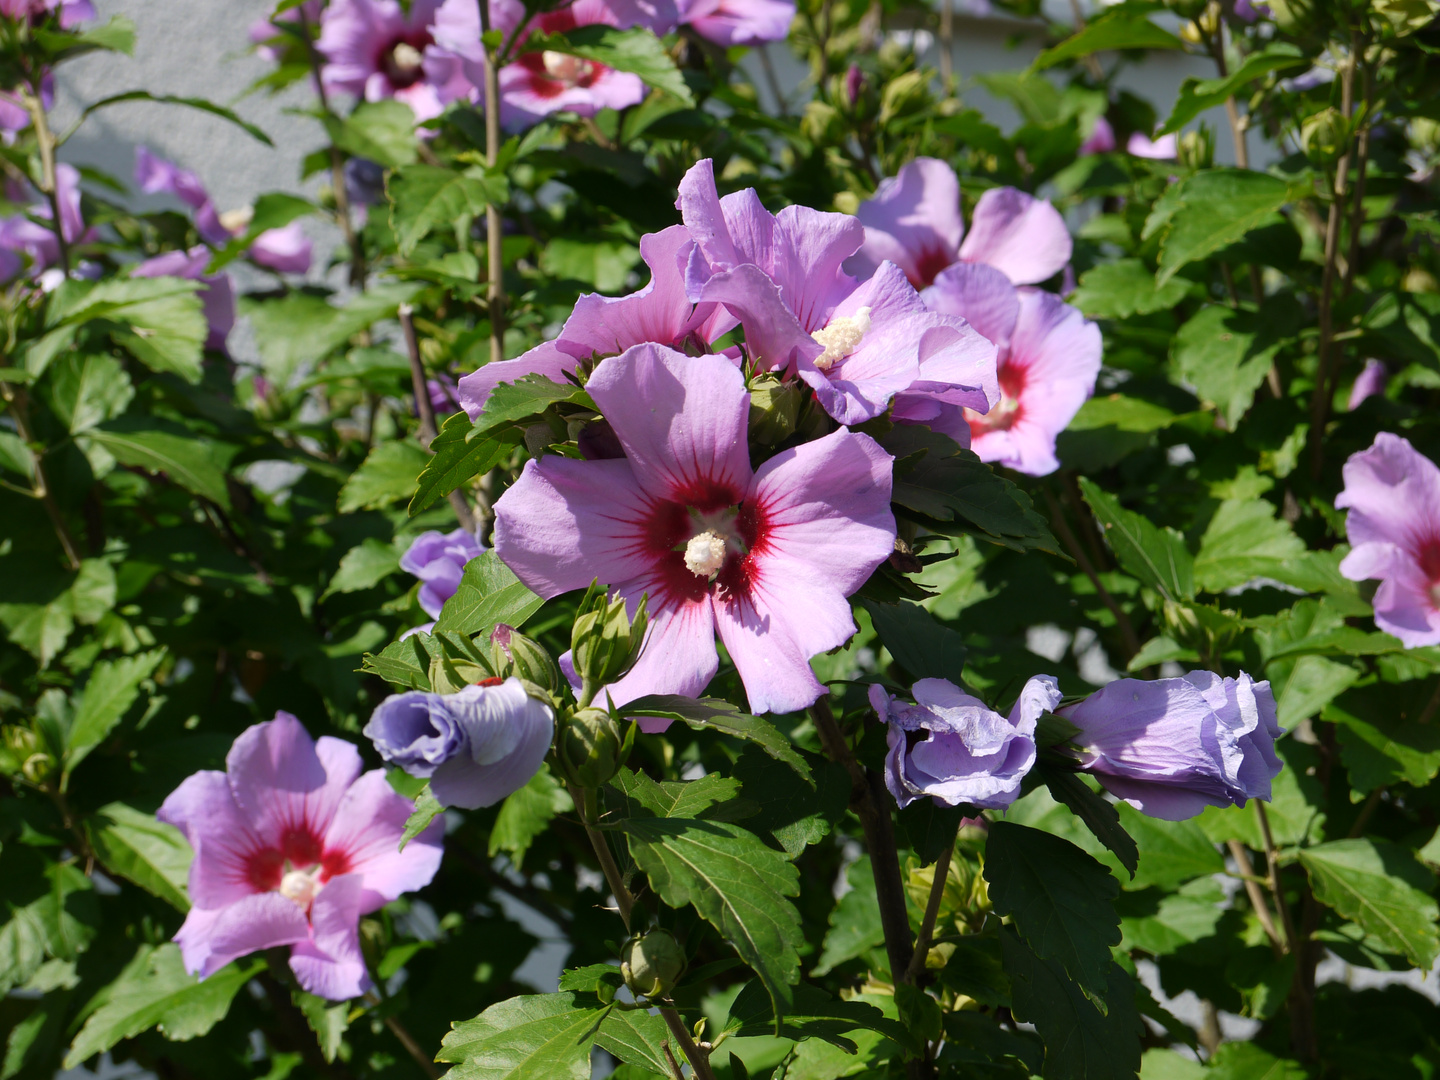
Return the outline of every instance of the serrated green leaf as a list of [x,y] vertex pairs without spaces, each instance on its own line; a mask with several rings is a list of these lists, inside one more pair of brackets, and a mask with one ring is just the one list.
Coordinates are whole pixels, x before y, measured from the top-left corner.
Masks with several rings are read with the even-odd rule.
[[1417,967],[1428,971],[1440,954],[1440,931],[1435,924],[1440,917],[1440,908],[1430,893],[1434,886],[1434,878],[1407,850],[1385,841],[1363,838],[1332,841],[1299,850],[1299,860],[1309,873],[1315,897],[1367,931],[1393,950],[1404,955]]
[[238,311],[250,320],[266,376],[281,389],[289,388],[301,369],[315,366],[338,347],[378,321],[395,317],[399,304],[411,300],[423,285],[419,283],[373,285],[363,292],[351,297],[342,305],[332,304],[326,295],[313,289],[295,289],[278,298],[241,297]]
[[90,825],[89,834],[96,856],[110,873],[130,881],[183,912],[189,911],[188,875],[194,851],[177,828],[117,801],[102,807]]
[[940,623],[927,609],[911,603],[883,604],[871,601],[861,601],[870,614],[875,631],[896,662],[915,680],[930,678],[946,679],[957,684],[961,681],[967,650],[960,632]]
[[569,403],[592,407],[593,403],[582,388],[571,383],[562,381],[557,382],[536,373],[496,386],[486,401],[483,411],[475,423],[476,430],[486,430],[538,416],[551,406],[560,403]]
[[362,670],[375,673],[387,681],[409,689],[427,691],[431,690],[429,675],[431,658],[428,646],[430,634],[414,633],[389,645],[379,655],[366,653],[363,658]]
[[1192,599],[1195,594],[1193,560],[1181,536],[1173,530],[1159,528],[1142,515],[1122,508],[1115,497],[1084,476],[1079,481],[1083,495],[1094,513],[1113,552],[1125,570],[1173,601]]
[[456,1023],[444,1038],[437,1060],[456,1064],[446,1076],[458,1080],[590,1080],[590,1047],[609,1010],[572,992],[522,996],[494,1004],[472,1020]]
[[1122,950],[1138,949],[1157,957],[1170,954],[1183,947],[1211,937],[1224,913],[1224,894],[1215,880],[1206,878],[1191,882],[1174,893],[1162,895],[1159,890],[1146,890],[1142,893],[1129,895],[1122,899],[1121,910]]
[[428,465],[428,457],[418,445],[407,441],[397,440],[381,443],[374,447],[364,461],[347,480],[339,493],[338,507],[342,514],[368,509],[378,509],[409,497],[414,490],[417,478]]
[[134,396],[134,388],[122,365],[113,357],[101,354],[76,352],[64,355],[52,364],[47,382],[48,399],[57,416],[71,434],[80,434],[123,413]]
[[774,851],[746,830],[730,823],[669,818],[634,818],[619,824],[629,841],[631,855],[661,899],[675,909],[689,904],[727,940],[763,981],[780,1016],[793,1002],[790,988],[799,975],[798,949],[803,940],[799,915],[787,897],[799,894],[798,873],[782,853]]
[[426,509],[475,476],[487,472],[509,458],[524,437],[520,429],[512,426],[503,426],[481,429],[462,411],[449,417],[430,447],[432,455],[419,476],[416,489],[409,505],[409,512],[412,517]]
[[[12,987],[28,981],[46,959],[73,960],[88,947],[98,930],[100,920],[92,882],[77,866],[37,860],[39,867],[19,880],[0,883],[0,915],[7,919],[0,927],[0,991],[7,993]],[[18,904],[13,889],[24,889]],[[15,866],[13,861],[9,863],[12,873]]]
[[1077,289],[1066,299],[1090,318],[1105,319],[1121,319],[1136,315],[1144,315],[1173,308],[1189,294],[1191,284],[1183,279],[1173,279],[1158,287],[1155,276],[1140,259],[1122,259],[1096,266],[1082,275]]
[[1150,49],[1181,50],[1184,46],[1180,39],[1148,20],[1145,10],[1121,5],[1091,20],[1077,33],[1059,44],[1042,52],[1033,63],[1032,70],[1042,70],[1065,61],[1091,55],[1096,52],[1129,49]]
[[320,596],[322,601],[334,594],[361,591],[372,587],[399,570],[400,552],[395,545],[370,536],[348,551],[342,558],[324,593]]
[[1042,764],[1039,771],[1054,802],[1065,806],[1079,823],[1114,856],[1133,879],[1137,872],[1139,857],[1138,845],[1122,825],[1115,805],[1105,800],[1077,773],[1065,769]]
[[24,649],[34,657],[44,669],[64,646],[75,625],[68,591],[48,604],[0,604],[0,620],[8,629],[8,640]]
[[1195,581],[1200,588],[1213,593],[1244,584],[1256,577],[1269,576],[1271,570],[1304,553],[1305,545],[1285,521],[1277,519],[1274,506],[1265,499],[1227,499],[1221,503],[1202,536],[1194,561]]
[[1117,803],[1116,807],[1121,825],[1134,839],[1140,853],[1134,880],[1122,883],[1128,891],[1154,887],[1173,889],[1191,880],[1225,872],[1224,860],[1215,844],[1194,819],[1179,822],[1161,821],[1141,813],[1126,803]]
[[986,847],[984,874],[996,913],[1011,917],[1020,935],[1040,959],[1058,962],[1070,976],[1094,994],[1104,994],[1111,946],[1120,942],[1119,920],[1112,903],[1119,892],[1119,884],[1105,866],[1066,840],[1042,831],[1009,822],[992,823]]
[[710,728],[755,743],[769,755],[787,764],[813,789],[814,783],[808,766],[795,750],[788,738],[766,719],[744,713],[737,707],[720,698],[691,698],[680,695],[647,695],[627,703],[618,710],[628,717],[646,716],[681,720],[693,728]]
[[427,783],[415,800],[415,808],[406,821],[405,828],[398,847],[403,851],[404,847],[429,827],[435,819],[444,813],[445,808],[432,793]]
[[77,704],[66,744],[66,770],[72,770],[97,745],[102,742],[138,697],[141,683],[152,675],[164,656],[166,650],[162,648],[112,661],[103,661],[94,667]]
[[546,50],[578,56],[640,77],[645,83],[672,96],[689,108],[695,105],[693,94],[658,36],[647,28],[639,27],[623,30],[601,25],[585,25],[560,33],[545,35],[535,34],[524,43],[526,51]]
[[736,799],[740,788],[739,780],[712,773],[693,781],[657,782],[645,774],[621,768],[610,782],[615,789],[622,793],[633,809],[638,807],[658,817],[688,818],[702,818],[713,808]]
[[569,794],[543,764],[540,769],[525,786],[512,793],[502,803],[494,825],[490,831],[488,853],[492,858],[501,851],[506,851],[515,867],[520,868],[526,853],[536,837],[544,833],[555,816],[573,811],[574,806]]
[[1227,1042],[1218,1047],[1209,1063],[1209,1071],[1205,1074],[1206,1080],[1306,1080],[1311,1074],[1303,1065],[1291,1060],[1278,1058],[1253,1042]]
[[415,162],[418,156],[415,114],[408,104],[394,99],[363,101],[344,119],[330,115],[324,120],[327,131],[336,146],[354,156],[368,159],[388,168],[399,168]]
[[1161,242],[1157,286],[1163,286],[1184,266],[1207,257],[1240,240],[1253,229],[1267,222],[1290,200],[1290,189],[1283,180],[1252,170],[1216,168],[1199,171],[1182,181],[1174,197],[1178,202]]
[[171,942],[157,947],[144,945],[115,981],[99,993],[86,1010],[93,1010],[65,1056],[64,1068],[74,1068],[121,1041],[158,1026],[162,1035],[173,1041],[184,1041],[203,1035],[227,1015],[232,1000],[241,987],[265,967],[263,960],[242,960],[231,963],[203,980],[185,972],[179,948]]
[[214,503],[228,511],[230,503],[226,482],[226,469],[238,448],[191,435],[184,435],[155,426],[156,421],[125,417],[89,431],[87,437],[101,445],[123,464],[162,474],[181,487]]
[[742,782],[742,795],[761,808],[759,814],[746,819],[746,827],[757,834],[769,833],[793,859],[807,846],[821,842],[845,816],[851,792],[851,778],[842,765],[805,754],[816,789],[794,783],[788,766],[767,754],[758,745],[750,744],[743,749],[731,775]]
[[[114,340],[152,370],[175,373],[193,384],[200,381],[204,346],[209,330],[197,292],[201,283],[173,277],[150,278],[112,278],[95,284],[76,282],[58,289],[47,312],[46,329],[66,329],[101,319],[118,325],[110,334]],[[34,354],[26,362],[33,372],[40,359]]]
[[407,165],[389,175],[387,191],[392,204],[391,219],[400,253],[408,257],[420,241],[437,227],[447,226],[454,228],[458,219],[482,215],[490,201],[504,201],[504,190],[492,192],[491,185],[483,175],[477,176],[465,171],[425,164]]
[[1262,49],[1246,57],[1241,65],[1225,77],[1201,80],[1192,76],[1185,79],[1181,85],[1175,106],[1170,116],[1158,134],[1167,134],[1180,131],[1184,126],[1207,109],[1223,104],[1227,98],[1241,93],[1249,84],[1269,72],[1307,65],[1309,61],[1299,48],[1287,42],[1272,42]]
[[297,990],[292,992],[294,1002],[304,1016],[308,1025],[314,1033],[324,1059],[328,1062],[333,1062],[340,1050],[342,1038],[348,1026],[349,1002],[334,1003],[316,995]]
[[646,1011],[613,1009],[604,1018],[595,1039],[596,1043],[621,1061],[663,1075],[670,1075],[664,1047],[673,1044],[673,1037],[663,1019]]
[[435,633],[451,633],[471,636],[492,631],[495,626],[502,623],[518,629],[543,605],[543,599],[530,591],[492,551],[486,551],[466,564],[461,581],[454,595],[445,603],[435,627]]
[[94,625],[113,609],[116,602],[118,585],[114,567],[104,559],[90,558],[83,560],[69,591],[69,607],[76,621],[85,625]]
[[1213,305],[1203,309],[1183,324],[1172,341],[1171,355],[1177,374],[1188,382],[1203,401],[1212,403],[1232,428],[1251,407],[1256,391],[1263,382],[1278,353],[1297,326],[1277,305],[1260,313]]
[[812,973],[815,977],[822,977],[842,964],[882,947],[885,943],[884,930],[875,890],[873,869],[868,855],[863,855],[846,869],[846,879],[850,887],[831,911],[828,930],[823,941],[822,953]]
[[[865,1002],[838,1000],[817,987],[802,983],[794,988],[794,1008],[780,1019],[777,1032],[781,1037],[799,1040],[818,1038],[853,1053],[857,1045],[845,1035],[858,1029],[876,1031],[904,1045],[911,1042],[901,1024],[886,1017],[881,1010]],[[730,1006],[728,1018],[722,1029],[736,1037],[764,1036],[777,1033],[776,1020],[768,994],[760,980],[753,980],[743,989]]]

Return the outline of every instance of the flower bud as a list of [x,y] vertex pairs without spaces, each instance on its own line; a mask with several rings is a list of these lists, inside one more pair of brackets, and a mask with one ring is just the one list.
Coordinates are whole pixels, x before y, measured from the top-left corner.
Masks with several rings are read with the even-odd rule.
[[0,773],[22,775],[32,783],[41,784],[52,772],[56,763],[54,757],[46,750],[38,734],[27,727],[7,726],[0,730]]
[[1307,118],[1302,124],[1301,141],[1306,157],[1311,161],[1318,164],[1331,162],[1339,158],[1348,144],[1349,126],[1343,114],[1334,108],[1327,108]]
[[583,680],[601,685],[614,681],[632,665],[639,654],[648,624],[645,597],[641,599],[633,619],[628,616],[624,598],[610,600],[604,590],[593,584],[581,603],[572,631],[572,658],[576,673]]
[[606,710],[591,707],[581,710],[564,721],[557,746],[557,754],[566,776],[579,787],[597,788],[613,777],[620,767],[623,742],[618,725]]
[[557,665],[546,649],[537,642],[519,633],[507,624],[498,624],[491,635],[490,641],[495,652],[497,668],[509,663],[511,673],[523,680],[537,685],[553,693],[558,691],[562,685],[560,673]]
[[846,73],[844,82],[845,98],[851,109],[855,109],[859,103],[867,85],[868,81],[858,65],[852,64]]
[[629,940],[621,949],[621,972],[626,984],[634,994],[651,999],[668,995],[684,972],[686,964],[683,951],[673,935],[664,930],[657,929]]
[[1194,168],[1208,168],[1213,165],[1214,145],[1214,132],[1206,125],[1201,125],[1199,130],[1184,133],[1178,141],[1178,159],[1181,164]]
[[750,398],[749,427],[751,438],[762,445],[775,446],[793,434],[801,402],[801,393],[796,383],[783,381],[771,374],[764,374],[755,379],[751,386]]

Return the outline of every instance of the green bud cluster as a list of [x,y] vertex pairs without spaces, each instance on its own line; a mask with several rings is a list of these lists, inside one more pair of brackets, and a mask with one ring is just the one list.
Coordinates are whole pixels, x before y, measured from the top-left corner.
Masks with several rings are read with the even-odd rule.
[[572,631],[572,657],[576,673],[588,684],[599,686],[613,681],[625,673],[639,656],[648,623],[646,600],[643,596],[633,619],[627,615],[625,599],[609,599],[606,590],[593,582],[581,602]]

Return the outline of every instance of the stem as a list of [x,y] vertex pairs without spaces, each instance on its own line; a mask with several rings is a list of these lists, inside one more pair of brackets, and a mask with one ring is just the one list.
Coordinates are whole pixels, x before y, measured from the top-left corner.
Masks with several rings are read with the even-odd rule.
[[1247,850],[1240,841],[1233,839],[1226,844],[1240,871],[1245,890],[1260,923],[1270,940],[1277,959],[1284,954],[1285,948],[1259,883],[1262,879],[1256,878]]
[[1278,852],[1273,837],[1267,813],[1262,802],[1256,799],[1255,805],[1264,843],[1270,887],[1280,916],[1288,952],[1295,952],[1297,945],[1296,932],[1288,906],[1285,899],[1279,874]]
[[35,133],[42,166],[42,192],[47,198],[52,213],[51,226],[56,238],[61,267],[68,277],[70,266],[68,243],[65,237],[58,192],[56,160],[55,156],[56,140],[48,125],[48,118],[44,107],[40,83],[37,81],[32,89],[21,86],[20,92],[32,122]]
[[[363,241],[353,225],[344,174],[344,162],[340,151],[332,142],[328,149],[331,166],[331,179],[336,208],[336,216],[351,255],[349,280],[352,287],[363,288],[366,275]],[[322,60],[315,45],[308,17],[302,4],[296,11],[304,34],[313,82],[322,108],[327,115],[335,117],[321,76]]]
[[605,836],[592,822],[596,801],[594,788],[580,789],[573,785],[568,785],[571,796],[615,900],[627,933],[631,931],[631,916],[634,900],[624,881]]
[[1051,521],[1063,545],[1092,583],[1102,601],[1115,619],[1127,652],[1126,663],[1140,651],[1140,642],[1127,615],[1100,580],[1094,566],[1081,547],[1064,516],[1062,507],[1047,485],[1043,490],[1050,509]]
[[[69,531],[59,507],[46,481],[40,454],[35,454],[31,496],[42,502],[60,542],[70,569],[75,572],[80,569],[81,561],[76,544]],[[0,381],[0,396],[4,397],[16,425],[17,434],[27,445],[34,442],[26,414],[27,396],[24,388]]]
[[[383,1019],[384,1024],[392,1033],[431,1080],[438,1080],[442,1074],[432,1059],[427,1057],[418,1042],[398,1018],[392,1015],[386,1015]],[[373,1005],[380,1004],[380,999],[372,993],[366,995],[366,1001]]]
[[[412,377],[412,387],[415,398],[421,446],[428,451],[438,433],[413,321],[413,308],[406,302],[399,306],[398,315],[406,345]],[[473,536],[476,531],[475,519],[461,491],[457,488],[448,493],[447,498],[461,526]]]
[[905,973],[905,982],[917,986],[926,968],[926,963],[934,928],[938,915],[952,857],[955,838],[958,834],[959,824],[957,820],[956,830],[948,846],[943,849],[934,867],[934,878],[910,963]]
[[[1246,138],[1247,124],[1240,114],[1233,94],[1227,96],[1225,104],[1231,133],[1237,168],[1248,169],[1248,146]],[[1222,19],[1219,23],[1210,43],[1211,52],[1216,64],[1219,76],[1223,79],[1228,77],[1229,73],[1224,51],[1224,24]]]
[[[487,299],[490,322],[491,363],[504,360],[504,333],[505,299],[503,284],[502,224],[499,209],[493,202],[488,202],[486,209],[487,237]],[[493,169],[497,164],[500,146],[500,126],[499,122],[500,96],[496,54],[487,43],[484,47],[484,91],[487,168]],[[482,37],[490,31],[489,0],[478,0]]]
[[941,0],[939,19],[939,71],[947,96],[953,93],[953,58],[952,54],[954,37],[953,32],[954,21],[953,14],[953,0]]
[[781,118],[789,119],[789,112],[784,93],[782,89],[769,52],[768,44],[762,43],[756,49],[767,86],[775,100],[778,114]]
[[1365,101],[1364,124],[1360,131],[1358,139],[1356,176],[1351,216],[1348,255],[1345,268],[1342,295],[1348,295],[1352,289],[1359,260],[1360,235],[1365,221],[1364,201],[1370,139],[1370,123],[1374,93],[1374,73],[1370,64],[1363,64]]
[[1377,808],[1387,787],[1382,785],[1371,792],[1347,835],[1347,839],[1355,839],[1360,837],[1373,814]]
[[696,1080],[717,1080],[706,1055],[695,1043],[682,1018],[673,1006],[660,1007],[660,1013],[675,1040],[679,1045],[693,1069]]

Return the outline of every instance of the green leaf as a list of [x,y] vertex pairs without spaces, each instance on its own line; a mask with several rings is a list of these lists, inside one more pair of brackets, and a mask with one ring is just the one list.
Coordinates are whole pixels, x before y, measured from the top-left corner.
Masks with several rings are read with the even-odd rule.
[[1292,1060],[1278,1058],[1253,1042],[1225,1042],[1218,1047],[1209,1062],[1209,1070],[1205,1075],[1206,1080],[1305,1080],[1312,1074],[1305,1067]]
[[1036,549],[1059,554],[1060,549],[1043,518],[1035,511],[1027,494],[997,474],[971,451],[961,448],[949,438],[918,425],[897,425],[881,439],[882,446],[896,458],[893,502],[916,521],[948,536],[971,532],[985,540],[1021,551]]
[[1305,545],[1286,522],[1276,518],[1274,505],[1263,499],[1227,499],[1221,503],[1202,536],[1194,562],[1195,580],[1202,590],[1215,593],[1246,583],[1257,577],[1269,576],[1272,569],[1306,552]]
[[417,478],[428,465],[427,454],[417,445],[404,439],[381,443],[373,448],[364,461],[345,483],[338,496],[338,507],[341,513],[352,513],[360,510],[379,509],[408,497],[414,490]]
[[646,816],[634,812],[638,807],[657,817],[688,818],[715,817],[707,811],[736,799],[740,788],[739,780],[713,773],[693,781],[655,781],[643,773],[637,773],[622,767],[610,782],[631,804],[632,816]]
[[574,808],[570,795],[544,765],[525,786],[512,793],[502,803],[494,825],[490,831],[488,853],[492,858],[501,851],[506,852],[517,869],[522,866],[524,857],[535,838],[544,833],[556,815],[572,812]]
[[639,248],[629,240],[608,238],[590,239],[555,237],[546,244],[540,256],[540,268],[545,273],[561,279],[578,281],[603,294],[623,293],[628,276],[640,260]]
[[340,1050],[343,1036],[348,1026],[348,1018],[350,1007],[348,1002],[333,1003],[324,998],[303,991],[293,990],[291,998],[304,1016],[308,1025],[315,1034],[323,1057],[328,1062],[333,1062]]
[[680,720],[695,729],[711,728],[732,736],[753,742],[772,757],[789,765],[813,789],[814,783],[808,765],[795,750],[790,739],[767,720],[743,712],[726,700],[715,698],[691,698],[680,695],[647,695],[624,704],[619,711],[628,717],[647,716]]
[[1226,77],[1201,80],[1192,76],[1185,79],[1181,86],[1175,107],[1159,134],[1167,134],[1177,132],[1202,112],[1224,103],[1227,98],[1243,93],[1248,84],[1272,71],[1307,65],[1309,61],[1299,48],[1289,43],[1275,42],[1245,58],[1242,64]]
[[446,226],[454,228],[457,221],[482,215],[490,201],[504,201],[503,183],[494,193],[484,175],[426,164],[407,165],[389,175],[387,191],[391,201],[391,220],[400,253],[408,257],[420,241],[437,227]]
[[1144,11],[1121,5],[1091,20],[1077,33],[1059,44],[1042,52],[1032,64],[1032,70],[1041,70],[1066,61],[1090,55],[1097,52],[1130,49],[1154,49],[1181,50],[1184,46],[1180,39],[1149,21]]
[[[53,332],[103,319],[118,325],[111,335],[114,340],[152,370],[175,373],[193,384],[200,381],[204,346],[209,331],[200,298],[196,295],[201,283],[173,277],[150,278],[112,278],[95,284],[76,282],[57,289],[47,313],[46,327]],[[35,354],[26,363],[38,374]]]
[[1204,308],[1180,327],[1171,344],[1171,355],[1177,374],[1195,388],[1196,395],[1216,408],[1232,428],[1251,407],[1256,390],[1263,383],[1278,353],[1295,331],[1294,321],[1276,305],[1259,313],[1214,305]]
[[337,593],[347,593],[366,590],[398,571],[401,554],[394,543],[389,543],[370,536],[348,551],[342,558],[324,593],[320,596],[322,601]]
[[756,836],[730,823],[669,818],[633,818],[619,824],[628,837],[631,855],[661,899],[675,909],[691,903],[702,918],[714,926],[764,982],[778,1015],[788,1010],[792,1000],[790,988],[799,975],[798,948],[804,940],[797,910],[786,897],[799,894],[798,873],[783,854],[765,846]]
[[189,911],[188,875],[194,851],[177,828],[116,801],[101,808],[89,827],[89,836],[97,857],[110,873],[130,881],[183,912]]
[[819,988],[803,983],[795,987],[793,1008],[782,1017],[778,1025],[769,998],[761,981],[753,980],[743,988],[731,1005],[723,1030],[735,1037],[765,1036],[778,1033],[781,1037],[798,1040],[818,1038],[853,1053],[856,1043],[845,1035],[858,1029],[877,1031],[902,1044],[911,1042],[901,1024],[886,1017],[880,1009],[859,1000],[844,1001],[835,999]]
[[1104,846],[1115,855],[1121,865],[1134,877],[1137,872],[1139,853],[1137,843],[1121,824],[1117,808],[1098,794],[1075,772],[1042,764],[1039,770],[1049,792],[1055,801],[1067,807]]
[[50,62],[74,57],[95,51],[113,51],[133,56],[135,37],[135,23],[123,15],[113,15],[105,25],[92,27],[81,33],[56,31],[41,27],[32,31],[35,38],[51,55]]
[[472,423],[463,411],[450,416],[429,448],[433,454],[418,479],[418,487],[409,505],[409,512],[412,517],[426,509],[475,476],[486,472],[507,460],[523,439],[522,432],[517,427],[505,426],[483,429]]
[[[1379,787],[1404,782],[1419,788],[1425,788],[1440,770],[1440,726],[1430,723],[1420,724],[1397,711],[1393,694],[1362,691],[1347,695],[1343,702],[1333,702],[1322,708],[1322,718],[1337,725],[1342,757],[1348,771],[1350,785],[1355,791],[1367,792]],[[1408,710],[1413,717],[1421,706],[1417,704]]]
[[742,795],[761,808],[759,814],[746,819],[746,828],[762,836],[768,832],[793,859],[806,847],[824,839],[845,816],[851,792],[851,779],[843,766],[818,757],[804,756],[816,785],[814,790],[805,785],[795,784],[786,764],[770,756],[754,743],[743,748],[731,774],[742,783]]
[[342,306],[332,305],[325,296],[314,291],[292,290],[282,297],[268,299],[242,298],[239,311],[250,319],[266,376],[280,387],[288,388],[302,367],[316,365],[331,352],[377,321],[395,317],[399,303],[412,299],[421,286],[413,282],[400,285],[379,285],[351,298]]
[[429,672],[431,657],[427,647],[431,635],[420,633],[414,633],[389,645],[379,655],[367,653],[363,656],[362,670],[375,673],[387,681],[409,689],[430,691]]
[[530,591],[498,557],[493,551],[486,551],[466,564],[461,581],[454,595],[445,603],[435,627],[435,633],[452,633],[470,636],[490,633],[495,626],[502,623],[518,629],[544,604],[543,599]]
[[1163,286],[1184,266],[1207,257],[1240,240],[1253,229],[1268,222],[1290,199],[1290,187],[1282,180],[1254,170],[1215,168],[1200,171],[1182,181],[1175,196],[1179,204],[1170,220],[1161,242],[1157,287]]
[[1312,655],[1301,657],[1293,661],[1280,661],[1266,668],[1266,672],[1277,700],[1277,718],[1281,727],[1291,731],[1302,721],[1318,715],[1338,696],[1357,682],[1362,672],[1350,665]]
[[335,145],[348,154],[374,161],[388,168],[399,168],[413,163],[417,157],[416,117],[409,105],[394,99],[361,102],[345,120],[329,115],[324,120],[327,131]]
[[226,482],[226,469],[237,448],[191,435],[183,435],[151,426],[157,421],[125,417],[90,431],[87,437],[100,444],[123,464],[165,474],[172,482],[228,511],[230,503]]
[[863,855],[846,869],[846,879],[850,887],[831,911],[828,930],[824,938],[821,956],[812,973],[817,978],[828,974],[840,965],[885,946],[884,930],[875,890],[873,869],[869,855]]
[[1141,813],[1126,803],[1118,803],[1116,807],[1121,824],[1135,840],[1140,856],[1134,879],[1124,886],[1128,889],[1138,890],[1153,886],[1165,889],[1172,889],[1196,878],[1208,878],[1225,870],[1224,860],[1216,845],[1194,819],[1180,822],[1161,821]]
[[1436,925],[1440,909],[1430,892],[1434,887],[1434,878],[1407,850],[1389,842],[1362,838],[1333,841],[1301,849],[1298,857],[1308,872],[1316,898],[1363,928],[1395,952],[1402,953],[1417,967],[1428,971],[1440,954],[1440,932]]
[[124,971],[86,1007],[93,1010],[64,1058],[64,1068],[74,1068],[93,1056],[104,1052],[119,1042],[157,1026],[162,1034],[172,1041],[184,1041],[203,1035],[226,1016],[235,993],[266,966],[261,960],[235,961],[202,981],[185,972],[179,948],[171,942],[157,947],[142,945]]
[[589,1080],[591,1043],[609,1010],[587,1002],[572,992],[522,996],[494,1004],[472,1020],[456,1023],[444,1039],[436,1060],[457,1065],[446,1075],[452,1080]]
[[581,57],[615,69],[637,75],[647,84],[672,96],[688,107],[695,107],[695,99],[660,38],[652,31],[639,27],[623,30],[601,25],[587,25],[551,35],[534,34],[525,43],[525,51],[553,51]]
[[51,660],[64,646],[75,624],[69,593],[65,593],[48,604],[0,604],[0,619],[9,629],[8,640],[29,652],[43,668],[48,666]]
[[414,810],[407,819],[399,846],[401,851],[439,816],[444,813],[444,807],[432,793],[428,782],[416,798]]
[[139,695],[141,683],[152,675],[164,657],[165,649],[161,648],[112,661],[102,661],[94,667],[77,704],[66,744],[66,771],[70,771],[101,742],[120,721]]
[[568,382],[551,380],[541,375],[531,373],[512,382],[498,384],[488,397],[481,415],[475,422],[476,430],[484,430],[536,417],[554,404],[571,403],[593,408],[593,403],[582,388]]
[[1120,319],[1172,309],[1187,296],[1191,288],[1191,282],[1173,278],[1162,285],[1157,285],[1155,276],[1140,259],[1122,259],[1094,267],[1082,275],[1078,287],[1067,300],[1091,318]]
[[113,357],[96,353],[70,352],[53,363],[47,389],[49,401],[57,416],[71,434],[80,434],[123,413],[134,396],[134,388],[122,365]]
[[[1155,889],[1127,896],[1121,903],[1122,949],[1128,952],[1136,948],[1157,957],[1170,954],[1183,947],[1212,937],[1224,912],[1224,893],[1213,879],[1205,878],[1189,883],[1176,892],[1163,896]],[[1142,905],[1149,909],[1139,913],[1132,910]]]
[[[0,991],[8,993],[11,988],[27,981],[47,958],[73,961],[94,939],[100,920],[92,882],[77,866],[47,862],[39,864],[38,873],[28,872],[24,881],[0,882],[0,912],[8,916],[8,921],[0,926]],[[23,888],[22,903],[15,903],[14,888]]]
[[870,614],[875,631],[894,659],[913,679],[940,678],[959,683],[967,652],[961,633],[942,624],[926,609],[912,603],[882,604],[870,601],[861,601]]
[[1101,526],[1108,543],[1122,567],[1142,582],[1156,589],[1169,601],[1191,600],[1195,594],[1193,560],[1180,534],[1169,528],[1161,529],[1139,514],[1123,509],[1116,498],[1084,476],[1079,481],[1084,496]]
[[76,577],[69,590],[69,603],[71,612],[77,622],[86,625],[94,625],[115,607],[118,586],[114,568],[105,559],[89,558],[82,561]]
[[935,799],[926,798],[917,800],[898,812],[898,825],[905,842],[912,850],[922,866],[928,866],[936,862],[942,853],[952,848],[961,822],[974,811],[966,805],[952,807],[941,804]]
[[1111,946],[1120,942],[1119,921],[1112,902],[1119,893],[1119,884],[1105,866],[1069,842],[1045,832],[1009,822],[993,822],[986,845],[984,876],[990,887],[989,894],[997,914],[1012,917],[1016,930],[1040,959],[1058,962],[1073,979],[1081,983],[1089,992],[1104,993]]
[[670,1075],[664,1047],[673,1044],[673,1037],[662,1017],[640,1010],[613,1009],[604,1017],[594,1041],[622,1062],[652,1071],[662,1076]]
[[0,468],[6,468],[28,480],[33,480],[35,467],[35,456],[26,443],[17,435],[8,431],[0,430]]
[[1070,981],[1059,963],[1038,958],[1009,927],[1000,930],[1005,968],[1012,982],[1014,1018],[1034,1024],[1047,1048],[1042,1075],[1046,1080],[1133,1080],[1140,1067],[1139,1036],[1143,1030],[1129,976],[1113,961],[1103,977],[1108,988],[1103,999],[1106,1010],[1102,1012],[1077,984]]
[[[260,127],[244,119],[232,110],[203,98],[153,93],[137,89],[109,96],[92,103],[85,108],[80,117],[82,122],[99,109],[115,104],[133,101],[141,101],[184,106],[202,111],[226,120],[245,131],[258,141],[268,146],[274,146],[273,141]],[[121,49],[128,54],[132,49]],[[133,24],[131,29],[133,41]]]

